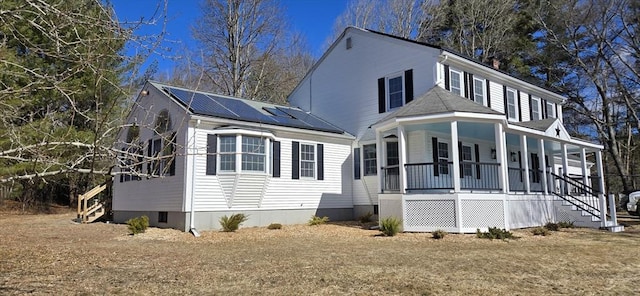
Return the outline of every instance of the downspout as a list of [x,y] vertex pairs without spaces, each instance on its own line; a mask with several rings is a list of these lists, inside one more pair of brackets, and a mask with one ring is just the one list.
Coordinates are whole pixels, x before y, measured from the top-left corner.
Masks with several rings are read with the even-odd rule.
[[196,124],[194,128],[193,139],[193,145],[192,150],[193,154],[192,167],[191,190],[190,209],[191,209],[190,214],[190,232],[196,237],[200,236],[199,232],[195,229],[195,215],[194,202],[195,196],[194,192],[195,188],[196,164],[197,149],[196,144],[196,134],[202,120],[197,119]]

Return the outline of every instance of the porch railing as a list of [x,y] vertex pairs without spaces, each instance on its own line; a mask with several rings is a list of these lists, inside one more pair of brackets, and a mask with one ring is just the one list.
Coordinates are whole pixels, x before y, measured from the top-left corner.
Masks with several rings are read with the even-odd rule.
[[393,166],[385,167],[382,168],[382,174],[384,182],[382,192],[389,191],[399,191],[401,187],[400,186],[400,182],[399,171],[400,169],[398,165]]
[[[510,191],[522,192],[526,191],[525,178],[524,180],[525,173],[524,175],[525,170],[518,168],[508,168],[508,172],[509,186]],[[543,192],[543,171],[530,169],[529,172],[529,183],[531,192]]]
[[[407,179],[407,190],[454,189],[453,170],[453,162],[439,162],[437,163],[428,163],[406,164],[405,168]],[[464,190],[500,190],[499,177],[499,170],[500,164],[496,163],[466,162],[460,164],[460,188]]]

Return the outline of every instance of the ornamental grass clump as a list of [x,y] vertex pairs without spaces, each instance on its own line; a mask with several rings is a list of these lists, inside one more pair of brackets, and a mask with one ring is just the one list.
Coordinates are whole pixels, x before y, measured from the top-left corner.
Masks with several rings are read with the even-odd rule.
[[513,239],[517,239],[519,238],[511,233],[511,232],[504,229],[500,229],[496,227],[489,227],[487,232],[481,232],[480,229],[477,229],[476,235],[478,238],[491,239],[489,240],[498,239],[504,240]]
[[535,236],[544,236],[551,235],[551,234],[550,230],[544,227],[537,227],[532,229],[532,234]]
[[272,223],[266,227],[270,230],[278,230],[282,228],[282,224],[278,223]]
[[402,221],[401,220],[394,217],[389,217],[382,219],[380,222],[380,226],[379,230],[386,236],[394,236],[398,234],[401,230]]
[[329,218],[325,216],[323,217],[319,217],[315,215],[314,214],[308,222],[308,225],[313,226],[325,224],[328,222],[329,222]]
[[225,216],[221,217],[219,221],[223,232],[235,232],[239,227],[242,223],[248,220],[248,216],[244,214],[240,213],[238,214],[234,214],[229,217]]
[[132,235],[138,234],[140,233],[144,233],[149,226],[149,220],[148,216],[144,215],[140,217],[131,218],[125,222],[128,226],[128,228]]
[[366,212],[368,213],[362,215],[357,219],[361,222],[360,223],[366,224],[365,223],[371,222],[371,219],[373,215],[374,214],[370,212]]
[[448,233],[442,230],[437,230],[432,233],[432,238],[437,239],[443,239]]

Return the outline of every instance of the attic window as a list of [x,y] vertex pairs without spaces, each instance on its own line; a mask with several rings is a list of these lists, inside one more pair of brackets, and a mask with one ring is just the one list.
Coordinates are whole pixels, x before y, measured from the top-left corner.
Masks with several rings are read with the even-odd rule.
[[346,40],[346,49],[348,50],[352,48],[352,41],[351,37],[348,37]]

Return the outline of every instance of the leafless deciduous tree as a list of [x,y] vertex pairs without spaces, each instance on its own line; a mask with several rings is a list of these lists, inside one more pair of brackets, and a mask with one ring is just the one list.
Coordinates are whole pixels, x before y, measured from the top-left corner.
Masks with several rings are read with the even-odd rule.
[[[277,84],[288,93],[293,87],[287,84],[289,74],[298,72],[301,67],[306,73],[308,54],[300,44],[301,40],[287,30],[283,9],[276,0],[205,0],[202,5],[203,16],[193,28],[193,35],[200,43],[201,54],[202,60],[198,62],[214,87],[213,91],[237,97],[283,102],[286,95],[269,93]],[[291,66],[295,69],[290,73],[278,71],[285,66]]]
[[[638,173],[638,151],[634,151],[638,144],[640,97],[640,43],[639,28],[640,2],[632,0],[599,1],[595,0],[581,1],[576,0],[560,2],[541,8],[538,18],[544,30],[546,40],[569,57],[569,62],[558,65],[567,68],[562,72],[567,73],[558,86],[566,91],[570,97],[569,108],[578,116],[583,118],[590,135],[596,137],[604,144],[616,175],[620,177],[621,189],[629,190],[638,185],[638,178],[632,176]],[[563,17],[554,20],[544,17],[551,11]]]

